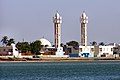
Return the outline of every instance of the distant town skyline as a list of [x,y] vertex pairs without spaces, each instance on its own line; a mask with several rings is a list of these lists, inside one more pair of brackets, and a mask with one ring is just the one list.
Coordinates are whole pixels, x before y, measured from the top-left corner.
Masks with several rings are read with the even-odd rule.
[[112,43],[110,42],[120,43],[120,37],[119,39],[120,29],[120,11],[119,6],[120,0],[115,0],[117,1],[111,0],[102,0],[98,1],[94,0],[91,1],[87,0],[72,0],[68,1],[62,0],[51,0],[53,1],[47,0],[0,0],[0,40],[5,35],[11,38],[14,38],[16,42],[24,40],[29,42],[42,38],[43,36],[51,42],[54,43],[54,29],[53,18],[56,13],[56,9],[62,17],[63,22],[62,23],[61,33],[62,43],[65,43],[70,41],[73,40],[80,42],[81,41],[80,38],[80,17],[81,15],[84,10],[88,17],[88,24],[87,28],[88,38],[88,44],[93,41],[99,42]]

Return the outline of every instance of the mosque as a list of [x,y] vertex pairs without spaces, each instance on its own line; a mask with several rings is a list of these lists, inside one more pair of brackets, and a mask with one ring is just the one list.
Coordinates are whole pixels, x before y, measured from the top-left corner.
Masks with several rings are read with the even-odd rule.
[[[43,55],[47,55],[48,56],[49,54],[49,57],[70,57],[69,53],[70,54],[74,54],[74,53],[78,55],[75,57],[113,57],[114,55],[113,53],[114,49],[115,45],[116,47],[115,43],[111,45],[112,44],[101,46],[103,45],[87,45],[87,36],[88,38],[87,31],[88,17],[84,11],[83,12],[80,18],[80,20],[81,26],[80,24],[81,29],[80,33],[81,32],[80,36],[81,34],[81,40],[80,38],[81,46],[80,44],[78,50],[73,49],[71,46],[67,46],[67,48],[69,51],[67,55],[66,56],[64,50],[63,52],[63,47],[61,47],[61,28],[62,18],[59,14],[58,11],[53,18],[54,30],[54,47],[47,39],[43,38],[40,39],[41,43],[41,44],[43,47],[40,52],[42,56]],[[12,49],[10,48],[15,48],[13,49],[14,51],[9,54],[13,54],[16,58],[17,57],[22,55],[17,52],[19,51],[16,51],[16,49],[15,45],[13,45],[9,48],[2,48],[1,46],[0,51],[1,53],[0,54],[5,52],[7,49],[7,51]]]
[[[87,36],[88,38],[87,31],[88,17],[85,12],[84,10],[80,18],[80,20],[81,26],[80,24],[81,30],[81,35],[80,33],[81,37],[81,46],[80,44],[79,49],[77,53],[79,57],[103,57],[101,56],[105,57],[109,57],[113,56],[113,49],[115,46],[115,44],[110,45],[106,45],[102,46],[103,45],[97,45],[93,46],[91,45],[87,45]],[[51,44],[48,40],[47,40],[43,38],[39,40],[43,43],[41,44],[45,46],[44,47],[41,51],[42,54],[42,52],[44,53],[49,51],[50,56],[51,55],[55,55],[61,57],[59,56],[64,56],[65,51],[64,53],[63,49],[64,48],[60,46],[61,42],[61,28],[62,18],[59,14],[58,11],[53,18],[54,28],[54,42],[55,46],[53,48]],[[70,48],[69,45],[68,47]]]

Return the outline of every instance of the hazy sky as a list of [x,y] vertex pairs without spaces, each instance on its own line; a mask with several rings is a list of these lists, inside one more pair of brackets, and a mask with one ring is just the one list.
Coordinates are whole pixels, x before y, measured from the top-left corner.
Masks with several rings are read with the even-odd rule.
[[92,42],[90,41],[103,42],[108,42],[106,43],[113,42],[120,43],[120,35],[119,37],[120,31],[120,0],[0,0],[0,38],[1,40],[3,36],[6,35],[10,38],[14,38],[16,42],[18,41],[22,41],[24,37],[25,42],[26,41],[33,41],[42,38],[43,36],[51,42],[54,42],[54,35],[53,18],[54,14],[55,15],[57,9],[62,18],[63,18],[62,29],[62,42],[65,43],[72,40],[79,41],[80,43],[80,17],[83,11],[85,11],[89,19],[88,28],[88,43]]

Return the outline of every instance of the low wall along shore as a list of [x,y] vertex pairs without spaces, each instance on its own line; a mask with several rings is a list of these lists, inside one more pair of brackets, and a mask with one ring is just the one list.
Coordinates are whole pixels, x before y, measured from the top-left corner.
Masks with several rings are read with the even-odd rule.
[[34,61],[36,62],[37,61],[46,62],[46,61],[49,62],[62,61],[107,61],[105,60],[110,61],[120,61],[120,57],[114,58],[116,57],[104,57],[96,58],[98,57],[92,58],[88,58],[74,57],[46,57],[34,58],[30,57],[32,56],[20,58],[15,58],[11,56],[7,57],[9,56],[5,57],[7,56],[0,56],[0,62],[7,61],[26,61],[24,62],[31,61],[35,62]]

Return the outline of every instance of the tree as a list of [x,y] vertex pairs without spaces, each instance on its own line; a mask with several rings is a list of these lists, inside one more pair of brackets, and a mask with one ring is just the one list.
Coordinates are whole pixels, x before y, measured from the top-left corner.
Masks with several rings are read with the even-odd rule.
[[64,44],[62,43],[59,45],[62,47],[64,47]]
[[98,44],[104,46],[106,44],[103,42],[101,42]]
[[15,43],[14,39],[12,38],[10,39],[9,39],[6,45],[9,46],[13,43]]
[[4,36],[1,41],[3,46],[6,45],[7,45],[8,41],[8,37],[6,36]]
[[20,52],[21,50],[21,53],[26,53],[30,51],[30,46],[28,42],[19,42],[16,44],[16,48],[17,47]]
[[74,49],[78,49],[79,47],[79,43],[76,41],[71,41],[67,43],[65,43],[69,46],[73,46]]
[[89,43],[93,46],[96,46],[97,44],[97,42],[95,41]]
[[36,54],[40,52],[41,48],[41,42],[37,40],[34,42],[30,43],[30,46],[31,52]]
[[65,44],[63,47],[63,51],[68,52],[67,47]]

